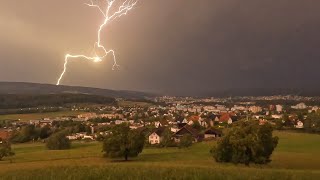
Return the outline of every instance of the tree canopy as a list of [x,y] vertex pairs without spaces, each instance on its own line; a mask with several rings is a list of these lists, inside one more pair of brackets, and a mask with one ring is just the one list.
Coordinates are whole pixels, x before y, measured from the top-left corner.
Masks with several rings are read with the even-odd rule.
[[66,138],[66,132],[62,131],[60,131],[50,136],[47,141],[46,145],[48,149],[53,150],[58,150],[69,149],[71,145],[71,144],[68,138]]
[[1,141],[0,146],[0,162],[3,158],[4,157],[13,156],[15,153],[12,151],[10,142],[8,141]]
[[270,158],[274,149],[275,149],[278,143],[278,137],[273,137],[273,127],[268,123],[259,126],[259,122],[254,120],[246,121],[243,120],[233,124],[235,125],[218,141],[216,146],[211,149],[211,153],[217,162],[232,162],[236,164],[240,163],[248,165],[252,162],[258,164],[265,164],[271,162]]
[[144,146],[145,140],[145,136],[144,138],[143,134],[136,130],[130,130],[129,126],[126,124],[120,124],[122,125],[117,125],[112,129],[110,134],[106,137],[103,143],[103,149],[104,155],[105,157],[116,158],[122,157],[127,161],[129,156],[130,157],[135,157],[139,155],[142,151]]
[[160,143],[160,147],[167,147],[174,146],[175,144],[175,143],[172,137],[172,133],[170,129],[171,128],[165,128],[165,129],[162,135],[162,139]]
[[183,138],[182,136],[178,145],[179,148],[187,148],[191,146],[193,142],[193,138],[192,135],[188,134],[184,135]]

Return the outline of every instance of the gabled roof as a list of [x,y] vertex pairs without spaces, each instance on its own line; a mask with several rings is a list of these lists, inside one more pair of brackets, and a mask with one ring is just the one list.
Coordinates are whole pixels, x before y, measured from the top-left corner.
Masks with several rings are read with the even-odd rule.
[[179,129],[180,127],[180,129],[186,125],[188,124],[186,123],[178,123],[177,125]]
[[191,126],[187,124],[187,125],[184,126],[178,131],[173,135],[175,135],[179,134],[181,131],[185,130],[189,132],[192,136],[197,137],[199,134],[199,132],[195,129],[191,127]]
[[160,127],[155,129],[150,133],[153,134],[151,133],[155,133],[159,136],[163,136],[162,135],[165,130],[165,127]]
[[220,119],[219,117],[220,122],[225,122],[229,120],[230,118],[232,121],[236,121],[238,117],[237,118],[236,114],[232,113],[222,113]]
[[163,119],[158,122],[160,122],[162,126],[168,125],[168,121],[164,119]]
[[207,134],[211,134],[220,135],[223,133],[219,130],[210,128],[211,129],[208,129],[203,133]]
[[195,121],[193,122],[198,121],[199,121],[200,117],[201,116],[196,116],[194,115],[189,117],[189,121]]

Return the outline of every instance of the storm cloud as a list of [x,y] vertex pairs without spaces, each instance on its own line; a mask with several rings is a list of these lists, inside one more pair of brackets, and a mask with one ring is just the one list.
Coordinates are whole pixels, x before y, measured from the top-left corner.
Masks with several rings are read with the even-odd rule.
[[[189,94],[200,94],[206,92],[231,88],[254,88],[271,87],[280,88],[284,87],[295,88],[305,87],[314,88],[319,88],[317,81],[320,76],[320,48],[320,1],[314,0],[140,0],[137,6],[127,15],[109,25],[102,33],[104,46],[116,49],[118,63],[122,67],[118,70],[112,72],[112,60],[109,56],[102,62],[98,64],[80,60],[73,60],[70,64],[62,84],[118,89],[135,90],[184,95]],[[64,54],[69,53],[91,53],[93,44],[96,40],[96,31],[103,18],[96,9],[90,8],[84,5],[87,0],[34,0],[22,1],[2,0],[0,8],[0,81],[18,81],[48,83],[55,84],[63,66]]]

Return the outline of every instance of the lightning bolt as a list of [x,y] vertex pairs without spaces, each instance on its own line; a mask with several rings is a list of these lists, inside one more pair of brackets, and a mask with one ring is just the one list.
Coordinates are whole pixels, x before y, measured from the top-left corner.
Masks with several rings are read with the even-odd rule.
[[[118,3],[115,2],[118,0],[103,0],[106,1],[105,6],[106,6],[105,10],[102,9],[100,5],[96,4],[92,1],[91,0],[91,4],[85,3],[87,6],[96,8],[100,11],[104,18],[103,22],[99,27],[97,34],[97,40],[94,44],[94,56],[79,55],[75,55],[67,54],[65,56],[64,68],[58,80],[56,85],[60,85],[60,83],[64,76],[67,70],[68,64],[68,62],[72,59],[81,59],[88,60],[96,63],[99,62],[103,61],[104,58],[110,54],[112,55],[114,63],[112,69],[113,71],[116,67],[120,67],[119,66],[116,59],[115,52],[113,49],[107,50],[101,43],[101,32],[104,28],[106,26],[111,22],[120,17],[127,14],[136,5],[138,0],[129,0],[121,1]],[[96,49],[98,49],[102,50],[103,54],[102,55],[98,55],[96,51]],[[113,10],[115,5],[116,5],[119,4],[119,8],[115,10]],[[113,11],[115,12],[110,12]]]

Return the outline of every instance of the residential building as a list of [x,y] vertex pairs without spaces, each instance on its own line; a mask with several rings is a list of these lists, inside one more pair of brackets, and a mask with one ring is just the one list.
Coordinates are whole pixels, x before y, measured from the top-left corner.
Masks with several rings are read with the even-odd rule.
[[193,137],[193,142],[197,142],[201,140],[202,139],[198,131],[190,126],[191,125],[186,125],[183,127],[173,135],[175,142],[180,142],[180,140],[184,135],[189,134]]
[[154,130],[153,131],[149,136],[148,139],[149,139],[149,143],[153,145],[156,144],[160,144],[162,139],[162,135],[165,129],[164,127],[159,127],[161,128],[158,128]]
[[305,103],[300,103],[294,106],[291,106],[291,108],[296,109],[306,109],[307,107]]
[[208,129],[204,132],[204,139],[213,139],[219,137],[223,136],[222,135],[222,132],[218,130],[214,129],[210,129],[212,128]]
[[276,105],[276,111],[279,112],[279,113],[283,111],[283,106],[281,105]]

